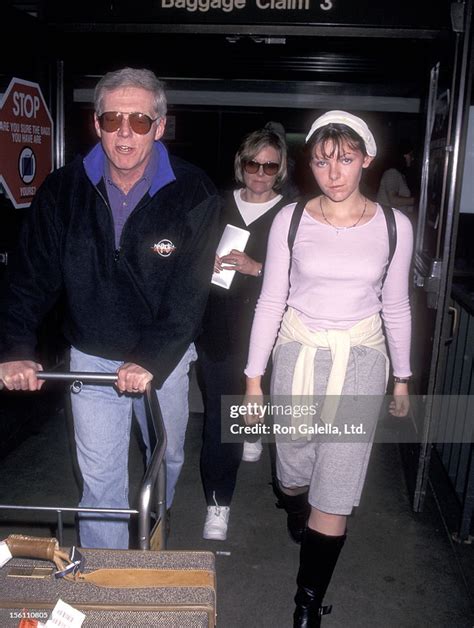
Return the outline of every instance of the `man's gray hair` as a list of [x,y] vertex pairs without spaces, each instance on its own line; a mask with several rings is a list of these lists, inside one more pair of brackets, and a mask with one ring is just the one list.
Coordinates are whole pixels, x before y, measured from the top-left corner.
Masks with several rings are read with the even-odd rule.
[[162,118],[166,116],[167,108],[167,103],[164,83],[158,79],[152,71],[147,69],[140,69],[125,67],[125,68],[107,73],[100,79],[95,88],[94,95],[94,106],[96,114],[99,115],[103,114],[102,105],[103,98],[106,92],[128,87],[144,89],[152,93],[154,98],[154,108],[157,115]]

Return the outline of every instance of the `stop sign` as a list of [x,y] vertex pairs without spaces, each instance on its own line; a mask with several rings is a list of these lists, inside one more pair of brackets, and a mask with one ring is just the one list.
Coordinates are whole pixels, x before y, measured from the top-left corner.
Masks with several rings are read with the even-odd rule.
[[39,186],[47,175],[53,168],[53,122],[38,84],[13,77],[5,93],[0,106],[0,180],[13,204],[17,208],[28,207]]

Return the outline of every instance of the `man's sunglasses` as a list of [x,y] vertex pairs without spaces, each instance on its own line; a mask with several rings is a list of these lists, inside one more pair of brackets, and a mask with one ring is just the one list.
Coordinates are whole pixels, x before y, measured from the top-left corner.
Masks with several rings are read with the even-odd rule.
[[256,174],[262,166],[264,174],[269,176],[273,176],[277,174],[280,167],[279,163],[268,161],[270,162],[261,163],[255,160],[242,160],[244,170],[249,174]]
[[98,116],[98,119],[100,127],[103,131],[111,133],[116,131],[121,128],[124,117],[128,117],[128,122],[133,132],[142,135],[148,134],[154,122],[159,119],[158,117],[154,119],[143,113],[136,112],[130,113],[123,113],[116,111],[107,111]]

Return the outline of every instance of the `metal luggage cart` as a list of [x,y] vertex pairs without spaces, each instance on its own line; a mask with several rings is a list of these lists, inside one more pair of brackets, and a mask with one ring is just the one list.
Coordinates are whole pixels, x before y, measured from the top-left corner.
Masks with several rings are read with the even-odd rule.
[[[138,517],[138,545],[141,550],[166,550],[166,474],[164,460],[166,445],[166,433],[158,400],[155,392],[149,382],[144,396],[147,413],[155,433],[150,435],[152,452],[140,486],[137,509],[97,508],[50,506],[37,506],[0,504],[0,510],[47,511],[56,512],[57,531],[58,544],[63,545],[63,512],[70,512],[78,513],[83,512],[111,514],[125,514]],[[71,393],[80,394],[84,384],[114,384],[117,380],[117,373],[108,373],[39,371],[37,375],[38,379],[67,382],[71,382]]]

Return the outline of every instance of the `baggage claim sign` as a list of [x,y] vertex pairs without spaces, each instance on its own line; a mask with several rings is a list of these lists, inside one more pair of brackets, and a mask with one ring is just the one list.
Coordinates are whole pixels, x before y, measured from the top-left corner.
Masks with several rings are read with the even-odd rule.
[[180,10],[189,14],[198,13],[205,13],[209,15],[210,11],[217,14],[220,12],[232,15],[233,18],[237,18],[239,13],[245,14],[248,19],[251,13],[256,18],[259,11],[275,11],[294,12],[297,14],[303,11],[307,12],[311,9],[319,9],[322,11],[331,11],[334,7],[334,0],[320,0],[316,2],[313,0],[158,0],[155,4],[155,11],[163,16],[165,10]]
[[[191,13],[198,12],[206,13],[211,10],[217,10],[226,13],[230,13],[241,10],[250,10],[255,9],[259,10],[286,11],[307,11],[315,6],[314,0],[159,0],[158,4],[161,9],[180,9]],[[323,0],[315,4],[323,11],[330,11],[333,7],[333,0]]]
[[53,140],[52,136],[53,122],[38,84],[13,77],[4,95],[0,107],[0,181],[15,208],[24,208],[29,206],[39,186],[53,167]]
[[[449,29],[450,22],[450,0],[398,0],[394,2],[379,0],[145,0],[143,4],[150,8],[149,21],[157,23],[193,23],[220,24],[228,26],[235,24],[264,25],[276,24],[301,25],[359,26],[432,29]],[[137,21],[137,10],[123,7],[124,3],[103,3],[117,8],[99,18],[105,21]],[[52,21],[58,21],[58,11],[65,21],[72,20],[71,11],[80,11],[85,0],[80,3],[66,3],[62,0],[44,0],[47,6],[53,2],[55,11],[51,16]]]

